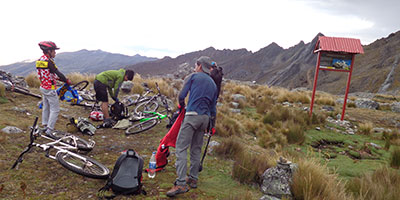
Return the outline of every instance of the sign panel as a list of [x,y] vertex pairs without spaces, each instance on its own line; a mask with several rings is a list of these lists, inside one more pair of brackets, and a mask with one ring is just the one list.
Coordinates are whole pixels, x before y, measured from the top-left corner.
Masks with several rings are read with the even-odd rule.
[[328,52],[321,52],[320,68],[325,69],[329,69],[346,70],[350,70],[352,59],[352,55],[350,54],[344,54]]

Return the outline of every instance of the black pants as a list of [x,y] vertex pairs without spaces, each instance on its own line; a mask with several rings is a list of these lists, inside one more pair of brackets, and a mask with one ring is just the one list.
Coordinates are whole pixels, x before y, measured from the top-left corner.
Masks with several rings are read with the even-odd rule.
[[107,87],[106,85],[97,80],[95,80],[94,83],[94,89],[96,93],[96,100],[99,101],[104,102],[108,102],[108,98]]

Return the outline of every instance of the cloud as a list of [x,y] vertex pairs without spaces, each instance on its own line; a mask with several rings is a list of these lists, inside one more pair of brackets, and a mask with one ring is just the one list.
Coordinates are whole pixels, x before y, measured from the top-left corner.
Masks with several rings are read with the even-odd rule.
[[399,27],[399,12],[395,9],[400,7],[398,1],[363,1],[357,0],[348,2],[344,0],[282,0],[278,1],[266,0],[220,0],[216,1],[210,0],[197,1],[187,0],[161,0],[141,1],[119,0],[112,1],[100,0],[76,0],[62,1],[40,0],[35,1],[27,0],[17,1],[0,1],[0,22],[2,29],[0,40],[1,47],[0,52],[0,65],[38,57],[42,53],[36,44],[41,40],[51,40],[57,43],[61,48],[59,52],[76,51],[82,49],[95,50],[100,49],[104,51],[129,55],[134,55],[138,53],[145,56],[156,56],[160,58],[164,56],[174,57],[184,53],[200,50],[212,46],[218,49],[234,49],[245,48],[252,51],[256,51],[274,42],[285,48],[295,45],[301,41],[309,42],[320,32],[330,36],[351,37],[360,38],[364,45],[374,40],[388,35]]

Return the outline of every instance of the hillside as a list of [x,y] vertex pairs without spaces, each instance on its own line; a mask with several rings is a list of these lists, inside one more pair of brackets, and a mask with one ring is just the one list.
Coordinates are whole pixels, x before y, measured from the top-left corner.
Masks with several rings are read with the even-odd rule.
[[[55,61],[61,72],[67,74],[72,72],[89,73],[98,73],[105,70],[116,69],[122,68],[126,66],[142,62],[158,60],[156,58],[152,58],[138,55],[130,56],[125,55],[106,52],[99,50],[91,51],[83,49],[79,51],[73,52],[65,52],[57,54]],[[24,76],[35,70],[35,66],[34,62],[21,62],[8,65],[0,66],[0,69],[5,71],[10,72],[15,75]]]
[[[159,75],[172,74],[177,70],[179,65],[186,63],[193,66],[195,59],[202,55],[208,56],[215,60],[220,66],[224,68],[225,78],[237,80],[250,81],[255,81],[261,84],[266,84],[270,86],[279,86],[287,88],[296,88],[301,87],[312,88],[314,76],[317,55],[312,53],[315,44],[319,36],[324,36],[320,33],[309,43],[300,42],[296,45],[287,49],[284,49],[274,42],[254,53],[245,49],[231,50],[218,50],[212,47],[199,51],[188,53],[174,58],[166,57],[156,61],[131,65],[127,67],[145,75]],[[400,32],[390,34],[387,38],[380,39],[364,47],[365,54],[356,56],[356,60],[351,83],[350,92],[366,92],[397,93],[400,85],[399,57],[400,49]],[[344,94],[348,75],[349,74],[345,73],[322,71],[319,76],[317,89],[335,94]]]

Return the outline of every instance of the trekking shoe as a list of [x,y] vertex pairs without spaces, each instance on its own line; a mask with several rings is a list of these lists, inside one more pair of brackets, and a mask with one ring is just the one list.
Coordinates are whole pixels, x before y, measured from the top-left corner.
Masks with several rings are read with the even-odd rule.
[[191,188],[197,188],[197,181],[198,180],[194,179],[188,177],[186,178],[186,182],[190,187]]
[[189,189],[188,185],[182,185],[184,186],[179,185],[175,185],[165,194],[169,197],[173,197],[177,195],[178,194],[180,194],[185,193],[189,191]]

